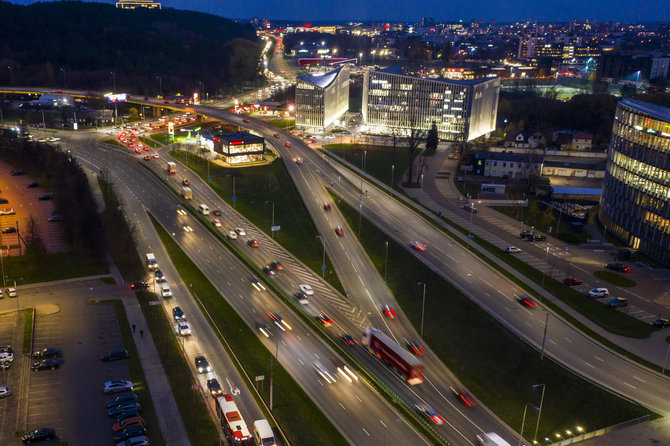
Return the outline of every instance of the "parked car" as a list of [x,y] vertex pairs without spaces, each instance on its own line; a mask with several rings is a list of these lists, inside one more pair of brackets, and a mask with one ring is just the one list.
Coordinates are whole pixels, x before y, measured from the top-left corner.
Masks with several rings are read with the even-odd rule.
[[32,182],[27,185],[27,188],[34,188],[39,187],[39,184],[36,182]]
[[132,409],[141,412],[141,405],[136,401],[126,401],[117,406],[108,409],[108,414],[110,417],[114,417],[118,415],[128,409]]
[[21,439],[24,444],[28,444],[33,442],[53,440],[56,436],[55,430],[51,428],[40,428],[32,431],[28,432],[21,437]]
[[607,306],[611,308],[616,308],[623,307],[627,306],[628,302],[627,298],[617,297],[607,302]]
[[43,360],[33,363],[31,367],[32,370],[35,371],[47,369],[55,370],[60,366],[59,362],[53,359],[43,359]]
[[146,434],[146,430],[144,426],[137,424],[138,425],[129,426],[115,433],[114,434],[114,441],[119,442],[124,441],[133,437],[142,436]]
[[60,349],[54,348],[44,348],[44,349],[34,352],[32,356],[35,358],[50,358],[61,357],[62,353]]
[[127,393],[127,394],[120,395],[111,399],[107,401],[106,406],[109,410],[109,408],[117,406],[125,402],[130,401],[136,401],[139,399],[138,398],[135,394],[131,393]]
[[111,361],[124,359],[128,358],[128,351],[125,349],[118,349],[110,351],[106,354],[101,356],[101,360],[106,361]]
[[177,307],[174,307],[172,311],[175,322],[181,321],[186,319],[183,311],[180,307],[176,306]]
[[13,233],[17,233],[17,231],[16,227],[9,227],[2,229],[2,233],[5,234]]
[[145,436],[135,436],[137,437],[132,437],[116,444],[116,446],[147,446],[149,445],[149,441],[147,437]]
[[656,328],[661,328],[670,327],[670,320],[666,318],[659,318],[655,320],[652,325]]
[[44,201],[51,200],[54,198],[52,196],[48,194],[45,194],[38,197],[39,202],[40,201]]
[[529,236],[532,236],[534,232],[531,230],[523,230],[522,232],[521,230],[520,236],[521,238],[525,238]]
[[542,241],[546,241],[546,236],[545,236],[541,234],[533,234],[533,235],[528,237],[528,240],[533,242]]
[[186,336],[191,335],[191,330],[187,323],[183,321],[182,321],[178,323],[178,332],[180,336]]
[[568,277],[566,277],[563,282],[565,285],[572,286],[576,286],[584,284],[582,283],[584,282],[580,279],[570,276]]
[[200,355],[195,357],[195,366],[199,373],[207,373],[212,371],[212,369],[205,357]]
[[0,210],[0,215],[15,215],[15,210],[12,208],[6,208],[8,209]]
[[7,397],[11,395],[11,393],[10,389],[6,386],[2,386],[1,388],[0,386],[0,399],[6,398]]
[[116,380],[114,381],[108,381],[104,383],[104,390],[103,388],[104,393],[118,393],[126,391],[130,391],[133,390],[133,386],[132,382],[124,380]]
[[631,268],[621,263],[608,263],[604,268],[620,272],[628,272]]
[[596,298],[606,297],[609,296],[609,292],[607,288],[594,288],[596,289],[589,290],[587,294],[588,294],[589,297]]
[[112,430],[113,432],[117,432],[132,426],[140,425],[141,426],[145,426],[145,420],[140,415],[136,417],[128,418],[124,420],[118,422],[113,425]]

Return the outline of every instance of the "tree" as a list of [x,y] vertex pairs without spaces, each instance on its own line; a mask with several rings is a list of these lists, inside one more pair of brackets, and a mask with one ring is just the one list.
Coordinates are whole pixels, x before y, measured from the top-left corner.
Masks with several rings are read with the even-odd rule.
[[416,128],[412,127],[405,138],[405,144],[407,148],[409,157],[408,180],[408,185],[412,185],[413,172],[413,168],[414,162],[416,155],[416,151],[420,144],[424,141],[425,137],[425,133],[423,130]]
[[426,141],[425,145],[427,154],[431,154],[436,151],[439,143],[439,138],[437,126],[435,121],[433,121],[431,128],[428,132],[426,137]]
[[23,239],[26,248],[25,253],[26,256],[36,258],[46,254],[46,247],[40,233],[39,225],[34,217],[31,214],[25,221],[26,230],[23,234]]
[[133,107],[132,106],[129,110],[129,117],[130,121],[135,121],[139,120],[139,113],[137,108]]

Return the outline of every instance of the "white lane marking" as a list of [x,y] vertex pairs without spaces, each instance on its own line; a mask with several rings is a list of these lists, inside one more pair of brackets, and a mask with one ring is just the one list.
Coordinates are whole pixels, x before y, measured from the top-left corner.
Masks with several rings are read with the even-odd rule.
[[343,410],[347,410],[346,409],[342,403],[338,402],[338,403],[342,408]]
[[362,402],[362,401],[356,394],[355,397],[360,401],[358,402]]
[[604,362],[604,360],[597,356],[594,356],[594,358],[602,362]]
[[646,381],[638,377],[633,375],[633,378],[640,381],[644,383],[646,383]]
[[636,387],[626,382],[624,382],[624,384],[634,389],[636,389]]
[[592,368],[595,368],[593,365],[587,362],[585,362],[586,365]]
[[573,342],[573,341],[566,337],[564,337],[564,339],[571,343]]
[[370,435],[366,430],[365,428],[362,428],[363,432],[368,436],[370,436]]

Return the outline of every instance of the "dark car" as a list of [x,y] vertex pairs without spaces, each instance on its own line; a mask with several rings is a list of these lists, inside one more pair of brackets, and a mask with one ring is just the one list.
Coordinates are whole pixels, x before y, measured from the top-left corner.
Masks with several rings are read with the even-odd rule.
[[42,201],[51,200],[54,198],[51,195],[47,194],[40,196],[39,195],[38,200]]
[[463,209],[467,211],[467,212],[476,213],[478,212],[474,205],[470,203],[463,206]]
[[545,236],[541,234],[533,234],[531,237],[530,235],[528,239],[533,242],[540,241],[546,241],[546,236]]
[[44,348],[44,349],[37,351],[33,353],[33,357],[38,358],[47,358],[52,357],[50,358],[61,357],[63,352],[59,349],[55,348]]
[[351,335],[345,333],[341,335],[341,340],[346,344],[350,346],[358,343],[357,342]]
[[120,395],[112,399],[107,402],[106,406],[108,409],[114,407],[118,406],[126,402],[133,401],[137,401],[137,398],[138,399],[136,395],[132,393],[128,393],[126,394]]
[[180,307],[177,306],[173,308],[173,317],[175,321],[185,320],[185,315],[183,311]]
[[533,299],[526,297],[520,297],[519,300],[520,304],[527,307],[531,308],[535,308],[539,306],[538,305]]
[[222,390],[218,381],[216,378],[212,378],[207,380],[207,386],[212,396],[215,397],[222,394]]
[[629,301],[625,298],[617,297],[607,302],[607,306],[610,308],[616,308],[623,307],[627,306],[628,302]]
[[670,320],[666,318],[658,318],[658,319],[654,321],[652,325],[656,328],[661,328],[670,327]]
[[258,248],[260,245],[258,241],[254,239],[248,241],[248,245],[254,248]]
[[425,353],[425,351],[416,341],[410,340],[408,342],[407,340],[407,345],[410,350],[414,355],[418,356],[426,354]]
[[148,288],[149,286],[146,282],[142,281],[135,281],[130,283],[132,284],[130,285],[131,289],[139,289]]
[[212,214],[216,216],[220,216],[222,215],[222,211],[220,209],[216,209],[211,213],[214,213]]
[[621,263],[608,263],[604,268],[620,272],[628,272],[631,268]]
[[329,203],[325,203],[323,207],[325,211],[331,211],[331,205]]
[[4,198],[0,198],[0,204],[8,204],[9,202],[8,200]]
[[108,409],[108,415],[111,417],[115,417],[128,410],[136,410],[137,412],[141,412],[141,408],[140,404],[136,401],[127,401],[115,406]]
[[196,356],[195,359],[195,366],[199,373],[207,373],[212,371],[212,369],[208,362],[204,356]]
[[33,363],[31,367],[33,371],[36,371],[45,369],[49,369],[54,370],[59,367],[59,362],[53,359],[45,359],[40,361]]
[[34,188],[39,187],[39,184],[36,182],[32,182],[27,185],[27,188]]
[[2,233],[5,234],[12,233],[16,233],[17,231],[15,227],[9,227],[2,229]]
[[520,236],[521,238],[525,238],[529,236],[529,235],[532,236],[534,232],[531,230],[523,230],[522,232],[521,230]]
[[566,277],[563,282],[566,285],[571,286],[575,286],[582,285],[583,281],[580,279],[573,277],[569,276],[571,277]]
[[164,277],[164,275],[160,269],[156,269],[154,272],[155,277],[158,282],[162,281],[162,280]]
[[278,261],[275,261],[270,264],[270,265],[273,269],[278,270],[283,270],[285,269],[282,263]]
[[55,430],[51,428],[41,428],[28,432],[20,438],[25,445],[32,442],[40,441],[53,440],[56,436]]
[[136,426],[131,426],[124,429],[115,433],[114,434],[114,441],[118,443],[126,440],[133,437],[140,436],[144,436],[146,432],[145,428],[140,425],[134,425]]
[[271,266],[267,266],[263,268],[263,272],[268,276],[270,277],[274,277],[276,276],[276,272]]
[[111,351],[106,354],[101,356],[101,360],[106,361],[111,361],[124,359],[128,358],[128,354],[127,350],[123,349],[117,349]]
[[117,422],[120,422],[127,419],[136,417],[140,416],[140,411],[136,409],[132,408],[131,409],[127,409],[117,415],[116,418]]
[[478,404],[469,393],[459,387],[450,387],[451,390],[456,398],[469,407],[476,407]]
[[10,171],[10,175],[15,176],[23,175],[24,173],[25,172],[19,169],[15,169]]

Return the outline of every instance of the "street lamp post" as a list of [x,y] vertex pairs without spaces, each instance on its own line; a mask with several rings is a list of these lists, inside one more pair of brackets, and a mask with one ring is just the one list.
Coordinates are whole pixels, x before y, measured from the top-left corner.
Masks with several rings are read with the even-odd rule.
[[273,358],[271,354],[271,359],[270,382],[270,409],[272,412],[273,406],[273,373],[274,365],[274,361],[276,361],[278,362],[278,350],[280,333],[278,331],[276,338],[276,347],[274,359],[274,360],[273,362]]
[[[662,370],[662,375],[666,374],[665,373],[666,365],[667,363],[668,353],[670,349],[670,343],[667,343],[665,357]],[[4,272],[3,274],[3,285],[4,283]]]
[[361,219],[362,211],[362,203],[360,203],[359,206],[359,218],[358,233],[358,237],[360,241],[361,233],[361,223],[362,217]]
[[386,284],[387,278],[387,273],[388,255],[388,241],[386,241],[384,242],[385,246],[385,260],[384,277],[384,281]]
[[322,243],[323,247],[322,266],[322,278],[326,277],[325,276],[325,271],[326,267],[325,260],[326,242],[324,237],[320,235],[319,235],[314,238],[319,238]]
[[116,85],[115,74],[114,72],[110,72],[111,76],[112,74],[113,82],[113,93],[117,92],[116,91]]
[[156,77],[159,81],[159,94],[162,98],[163,95],[162,90],[162,78],[160,76],[156,75]]
[[272,205],[272,212],[271,231],[271,235],[273,239],[274,237],[274,230],[275,222],[274,218],[275,214],[275,202],[273,201],[267,201],[264,203],[271,203]]
[[391,181],[390,185],[393,190],[394,185],[393,181],[394,177],[394,172],[395,166],[393,165],[392,164]]
[[66,71],[64,67],[63,67],[59,70],[63,72],[63,75],[64,89],[67,89],[66,76]]
[[524,410],[520,434],[518,446],[522,446],[523,438],[523,433],[525,422],[526,415],[527,411],[527,408],[529,405],[537,410],[539,410],[540,409],[536,407],[529,403],[525,403]]
[[538,388],[536,387],[542,386],[542,391],[538,417],[536,425],[536,427],[533,439],[533,444],[537,443],[536,442],[539,425],[542,411],[543,403],[544,396],[546,387],[545,384],[535,384],[537,385],[532,385],[533,388]]
[[[548,262],[549,246],[547,246],[546,249],[545,259],[545,263],[548,267]],[[542,284],[542,288],[544,288],[546,269],[546,268],[543,269]],[[542,297],[540,294],[540,299],[541,301]]]
[[10,75],[10,85],[13,85],[13,68],[10,66],[8,66],[9,71]]
[[423,338],[424,315],[425,305],[426,287],[426,283],[424,282],[418,282],[417,285],[423,285],[422,302],[421,322],[420,329],[420,337]]

